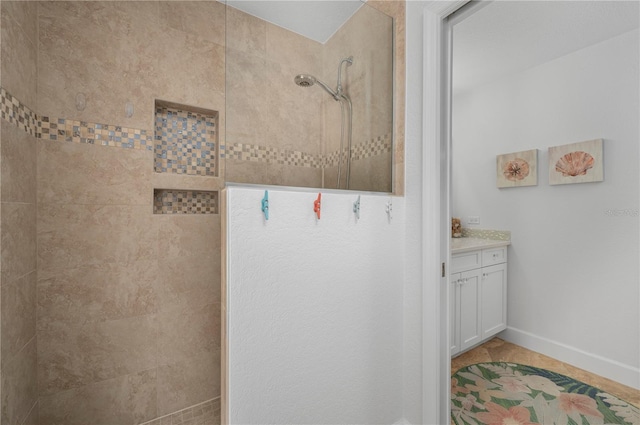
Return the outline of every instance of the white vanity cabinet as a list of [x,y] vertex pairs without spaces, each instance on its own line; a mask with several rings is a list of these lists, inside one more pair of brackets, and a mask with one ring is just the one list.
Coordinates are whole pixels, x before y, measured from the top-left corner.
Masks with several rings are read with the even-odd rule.
[[500,246],[491,248],[472,250],[452,254],[450,289],[451,355],[455,355],[464,351],[491,337],[506,328],[507,265],[507,246]]

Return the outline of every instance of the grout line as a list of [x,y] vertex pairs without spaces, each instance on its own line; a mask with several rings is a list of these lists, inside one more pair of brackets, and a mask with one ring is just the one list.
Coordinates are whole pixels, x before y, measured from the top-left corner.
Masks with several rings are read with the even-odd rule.
[[21,422],[20,424],[23,425],[27,424],[27,418],[28,420],[30,416],[33,411],[39,403],[39,397],[38,397],[33,404],[24,418]]
[[179,414],[182,412],[193,409],[206,404],[208,403],[212,403],[216,401],[221,399],[221,396],[218,396],[200,403],[196,404],[165,415],[158,417],[146,422],[144,422],[138,425],[150,425],[165,418],[170,417],[174,415]]

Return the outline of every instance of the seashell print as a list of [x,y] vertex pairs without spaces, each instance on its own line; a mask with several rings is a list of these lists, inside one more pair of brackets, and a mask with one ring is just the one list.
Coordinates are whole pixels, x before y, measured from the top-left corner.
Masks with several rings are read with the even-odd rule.
[[556,162],[555,169],[556,171],[561,173],[565,177],[569,176],[573,177],[586,174],[588,170],[592,168],[594,164],[594,157],[588,153],[581,151],[577,151],[566,154]]
[[503,170],[503,174],[506,179],[510,181],[517,181],[522,180],[528,176],[530,171],[529,164],[525,160],[520,158],[516,158],[516,159],[509,161],[504,165]]

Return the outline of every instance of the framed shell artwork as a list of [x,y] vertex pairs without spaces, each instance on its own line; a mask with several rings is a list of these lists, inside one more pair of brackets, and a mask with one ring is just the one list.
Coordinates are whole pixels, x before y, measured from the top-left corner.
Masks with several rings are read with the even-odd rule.
[[594,182],[604,181],[603,168],[603,139],[594,140],[553,147],[548,148],[549,166],[549,185],[555,185]]
[[496,170],[496,184],[498,188],[502,188],[528,186],[537,186],[537,148],[533,150],[497,155],[496,160],[497,167]]

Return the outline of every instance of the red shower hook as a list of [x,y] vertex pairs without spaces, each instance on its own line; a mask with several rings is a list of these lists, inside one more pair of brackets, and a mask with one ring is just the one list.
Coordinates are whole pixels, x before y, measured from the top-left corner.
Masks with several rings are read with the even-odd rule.
[[314,207],[313,209],[317,216],[317,219],[320,219],[321,213],[321,193],[319,193],[317,198],[314,202]]

